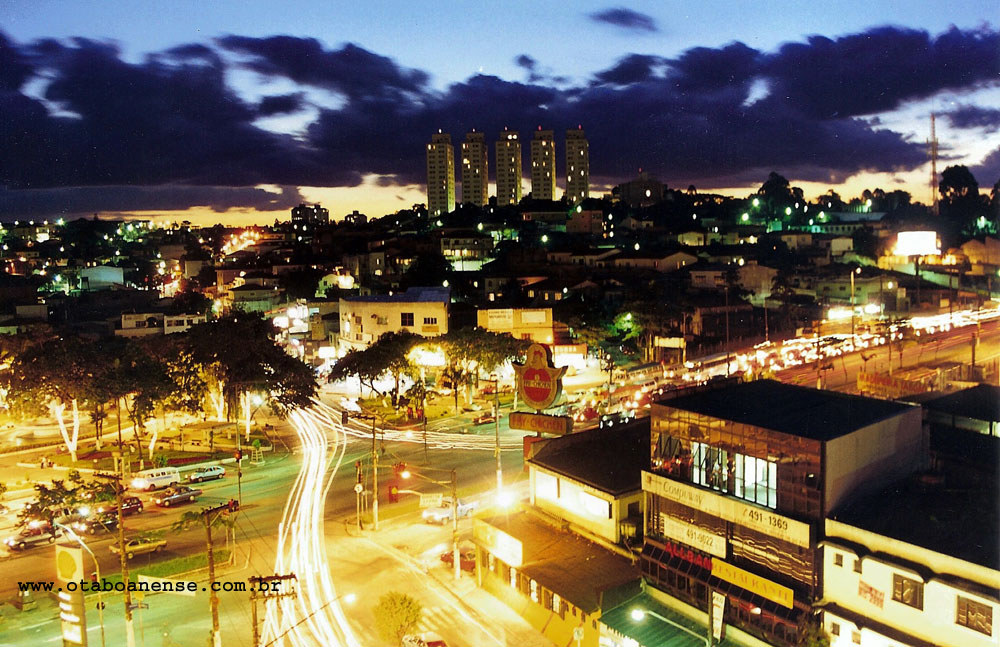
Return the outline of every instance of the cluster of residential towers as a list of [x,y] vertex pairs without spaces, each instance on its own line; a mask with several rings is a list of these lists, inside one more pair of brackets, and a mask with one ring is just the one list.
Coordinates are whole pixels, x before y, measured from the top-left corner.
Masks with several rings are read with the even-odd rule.
[[[437,215],[453,211],[456,204],[454,151],[450,135],[439,131],[427,146],[427,206],[430,214]],[[462,203],[483,206],[489,202],[488,152],[484,133],[473,131],[467,133],[461,145],[461,167]],[[520,136],[518,132],[504,129],[495,145],[496,175],[496,205],[517,205],[522,197],[522,164]],[[552,130],[543,130],[539,127],[531,141],[531,193],[533,198],[540,200],[556,200],[555,138]],[[566,175],[565,196],[573,204],[589,197],[589,146],[582,127],[566,131]]]

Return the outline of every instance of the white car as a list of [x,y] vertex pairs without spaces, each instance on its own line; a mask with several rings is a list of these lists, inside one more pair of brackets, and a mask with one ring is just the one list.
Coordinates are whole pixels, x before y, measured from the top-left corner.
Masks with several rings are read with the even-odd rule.
[[[422,513],[422,517],[425,522],[439,524],[445,524],[452,521],[452,501],[450,497],[446,497],[442,499],[440,506],[425,509]],[[463,502],[460,498],[457,502],[457,513],[459,519],[471,515],[479,505],[475,501]]]
[[206,466],[197,468],[187,475],[187,480],[192,483],[197,483],[208,480],[220,479],[225,476],[226,470],[222,466],[216,465]]

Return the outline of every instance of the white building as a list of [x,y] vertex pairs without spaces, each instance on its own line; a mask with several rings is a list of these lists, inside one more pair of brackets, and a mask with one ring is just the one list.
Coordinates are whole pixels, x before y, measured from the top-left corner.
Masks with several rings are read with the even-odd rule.
[[430,337],[442,335],[448,332],[448,311],[450,300],[450,289],[441,287],[408,288],[404,293],[386,295],[350,297],[341,299],[339,304],[340,320],[340,335],[338,342],[342,351],[365,349],[384,333],[404,331]]
[[826,540],[822,543],[823,581],[823,624],[831,639],[831,647],[997,647],[1000,636],[996,622],[1000,617],[1000,582],[996,490],[986,485],[977,491],[945,488],[943,483],[913,478],[834,513],[825,523]]

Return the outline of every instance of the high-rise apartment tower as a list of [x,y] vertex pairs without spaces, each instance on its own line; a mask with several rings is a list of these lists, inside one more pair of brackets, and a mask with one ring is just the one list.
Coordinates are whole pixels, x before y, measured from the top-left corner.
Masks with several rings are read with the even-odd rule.
[[553,131],[540,128],[535,132],[531,144],[531,186],[532,198],[540,200],[554,200],[556,184],[555,161],[555,144]]
[[454,150],[452,145],[450,135],[440,131],[432,136],[431,143],[427,145],[427,201],[428,213],[432,216],[437,216],[455,211],[455,203]]
[[497,206],[516,205],[520,202],[522,190],[521,185],[522,176],[521,155],[521,146],[518,132],[504,129],[496,145],[496,166]]
[[566,171],[567,175],[565,196],[570,204],[576,204],[589,197],[589,145],[582,127],[566,131]]
[[467,133],[464,141],[461,146],[462,156],[461,178],[462,184],[462,203],[483,206],[488,203],[488,166],[487,147],[484,134],[473,131]]

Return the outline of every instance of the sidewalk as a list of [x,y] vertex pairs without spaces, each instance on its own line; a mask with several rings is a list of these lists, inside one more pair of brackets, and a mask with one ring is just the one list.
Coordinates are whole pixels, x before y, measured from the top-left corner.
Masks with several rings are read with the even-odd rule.
[[502,633],[493,633],[498,644],[510,647],[554,647],[552,643],[509,607],[483,589],[477,586],[474,573],[462,572],[460,580],[454,581],[452,568],[434,558],[432,564],[412,553],[418,548],[408,541],[407,534],[413,532],[413,525],[389,521],[376,533],[364,532],[366,538],[384,551],[407,563],[413,568],[421,570],[436,588],[450,596],[452,602],[464,615],[487,631],[500,626]]

